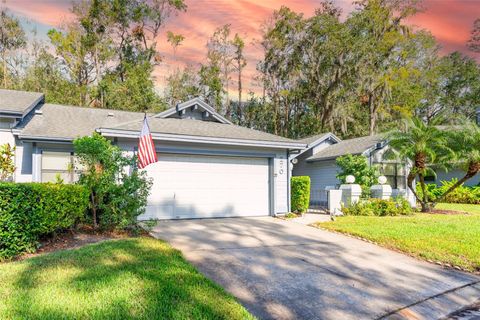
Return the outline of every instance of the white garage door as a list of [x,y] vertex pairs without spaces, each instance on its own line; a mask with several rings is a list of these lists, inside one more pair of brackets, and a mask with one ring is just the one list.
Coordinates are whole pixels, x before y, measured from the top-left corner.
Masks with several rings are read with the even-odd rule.
[[153,177],[153,184],[146,211],[139,219],[171,219],[250,216],[262,216],[269,215],[269,166],[267,158],[254,158],[168,154],[158,154],[159,162],[146,167],[149,177]]

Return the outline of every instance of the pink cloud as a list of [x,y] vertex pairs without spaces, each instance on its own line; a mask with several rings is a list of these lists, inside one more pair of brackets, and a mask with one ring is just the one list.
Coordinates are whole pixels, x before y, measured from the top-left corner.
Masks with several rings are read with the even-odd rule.
[[471,29],[476,18],[480,18],[480,5],[478,1],[460,0],[426,0],[424,3],[425,11],[418,14],[409,21],[417,26],[431,31],[442,46],[444,53],[449,53],[453,51],[460,51],[468,55],[473,55],[473,53],[468,51],[466,44],[470,36]]
[[36,1],[26,0],[17,0],[13,1],[7,1],[5,4],[7,8],[24,16],[40,23],[52,26],[57,26],[73,17],[73,15],[70,11],[71,5],[71,1],[57,0]]
[[[251,42],[261,37],[260,29],[263,22],[270,17],[274,10],[278,9],[283,5],[290,7],[293,11],[302,12],[307,16],[311,16],[320,1],[313,0],[187,0],[188,11],[170,19],[159,40],[159,47],[164,57],[164,62],[155,72],[158,83],[161,87],[167,75],[172,71],[175,66],[171,48],[166,41],[166,31],[171,30],[176,33],[183,34],[186,38],[178,50],[176,60],[178,65],[198,64],[204,61],[206,53],[206,42],[216,28],[226,24],[231,24],[232,33],[238,33],[246,38],[246,54],[248,58],[248,63],[245,73],[245,84],[249,83],[255,74],[256,64],[262,55],[261,50]],[[475,18],[480,17],[480,6],[478,1],[464,0],[425,0],[424,4],[427,10],[411,19],[409,23],[430,30],[442,45],[444,53],[459,50],[470,55],[465,45]],[[69,10],[71,6],[71,0],[48,0],[44,1],[28,0],[7,1],[7,5],[11,10],[38,22],[53,26],[57,26],[73,16]],[[337,0],[336,4],[344,10],[344,14],[348,14],[353,8],[350,0]],[[247,85],[246,90],[256,88]]]

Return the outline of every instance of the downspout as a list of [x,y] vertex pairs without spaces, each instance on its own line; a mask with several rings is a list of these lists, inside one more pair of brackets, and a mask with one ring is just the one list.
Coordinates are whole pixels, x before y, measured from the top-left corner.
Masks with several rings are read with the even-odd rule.
[[290,170],[291,162],[289,149],[287,149],[287,203],[288,213],[292,212],[291,211],[291,168]]

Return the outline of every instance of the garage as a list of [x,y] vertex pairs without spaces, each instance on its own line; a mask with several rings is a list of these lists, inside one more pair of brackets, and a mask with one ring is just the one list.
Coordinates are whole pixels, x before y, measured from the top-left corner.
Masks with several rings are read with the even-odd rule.
[[149,177],[153,178],[153,184],[145,213],[139,219],[176,219],[199,218],[251,216],[266,216],[270,214],[270,179],[269,158],[263,158],[178,154],[170,154],[158,153],[158,162],[147,167],[146,170]]

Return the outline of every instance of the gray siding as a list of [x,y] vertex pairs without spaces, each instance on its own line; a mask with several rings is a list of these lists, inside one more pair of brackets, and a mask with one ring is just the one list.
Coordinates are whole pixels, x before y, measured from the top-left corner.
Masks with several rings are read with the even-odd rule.
[[335,160],[329,160],[313,162],[307,162],[306,159],[318,152],[324,149],[333,143],[329,140],[320,143],[297,157],[298,163],[293,166],[292,176],[309,176],[311,180],[311,185],[310,204],[317,204],[327,202],[327,196],[325,190],[326,186],[337,186],[341,183],[336,177],[338,169],[335,163]]
[[33,158],[33,144],[30,142],[23,142],[17,139],[16,141],[15,162],[16,167],[15,176],[15,182],[32,182]]
[[[455,178],[459,179],[465,175],[465,171],[463,171],[459,169],[454,169],[456,170],[450,170],[449,172],[441,171],[437,171],[437,177],[435,181],[436,185],[441,185],[441,181],[449,181]],[[480,176],[478,173],[476,176],[466,182],[465,185],[470,186],[477,186],[480,182]]]
[[191,108],[183,109],[183,113],[179,114],[178,112],[174,114],[169,116],[168,118],[189,119],[197,120],[212,121],[218,122],[216,119],[211,116],[205,117],[203,110],[198,109],[196,110],[192,110]]
[[293,172],[293,176],[309,176],[311,180],[311,195],[310,204],[316,204],[320,202],[325,202],[327,199],[324,191],[327,186],[336,186],[340,184],[340,182],[336,177],[338,169],[335,163],[335,160],[330,160],[315,162],[308,162],[304,161],[304,158],[308,157],[309,151],[299,157],[299,161],[294,167]]

